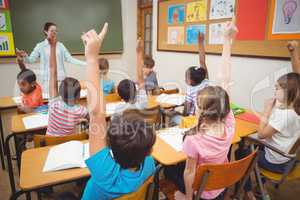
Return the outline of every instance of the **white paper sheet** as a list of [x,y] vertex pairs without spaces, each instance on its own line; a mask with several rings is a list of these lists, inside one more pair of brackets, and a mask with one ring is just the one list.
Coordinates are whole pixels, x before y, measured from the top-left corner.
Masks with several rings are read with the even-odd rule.
[[167,129],[160,131],[159,131],[158,135],[162,140],[168,144],[177,151],[177,152],[182,151],[183,141],[184,132],[185,132],[189,129],[184,129],[177,127],[174,127]]
[[117,102],[115,103],[110,103],[106,104],[106,115],[111,115],[122,112],[125,108],[126,104],[125,102]]
[[19,105],[20,104],[22,103],[22,97],[20,96],[16,97],[14,97],[12,98],[15,103]]
[[235,0],[211,0],[210,13],[210,19],[217,19],[232,18],[234,14],[235,4]]
[[182,105],[185,101],[185,96],[180,94],[169,94],[171,95],[166,94],[163,94],[159,95],[156,99],[156,101],[160,103],[164,103],[174,105],[178,105],[176,106]]
[[36,128],[45,127],[48,125],[48,114],[34,114],[36,115],[27,116],[29,117],[24,117],[22,120],[26,129],[32,129]]
[[44,165],[43,172],[53,171],[72,168],[78,167],[82,167],[84,152],[84,147],[87,146],[81,143],[83,142],[77,141],[70,141],[53,147],[49,150],[48,155],[46,161]]

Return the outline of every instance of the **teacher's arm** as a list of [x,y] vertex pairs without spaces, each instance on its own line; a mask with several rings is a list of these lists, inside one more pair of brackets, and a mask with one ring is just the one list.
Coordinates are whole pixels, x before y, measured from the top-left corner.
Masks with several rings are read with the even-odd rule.
[[26,56],[24,60],[26,63],[35,63],[40,56],[40,46],[41,45],[37,44],[29,56]]
[[87,63],[78,59],[72,57],[72,56],[65,46],[62,44],[61,43],[63,52],[64,59],[66,62],[76,65],[82,65],[86,66],[87,64]]

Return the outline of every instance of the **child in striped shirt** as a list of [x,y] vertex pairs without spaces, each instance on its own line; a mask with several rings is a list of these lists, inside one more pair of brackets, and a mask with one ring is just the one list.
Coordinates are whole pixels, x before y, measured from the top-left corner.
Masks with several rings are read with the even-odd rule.
[[74,78],[68,77],[63,80],[60,86],[58,92],[57,77],[57,72],[56,49],[57,40],[56,42],[56,36],[54,36],[48,39],[50,46],[50,87],[49,114],[49,118],[47,132],[48,135],[58,136],[62,136],[71,134],[75,133],[75,127],[81,122],[82,118],[88,118],[88,112],[86,108],[78,104],[80,97],[80,91],[81,89],[80,82]]

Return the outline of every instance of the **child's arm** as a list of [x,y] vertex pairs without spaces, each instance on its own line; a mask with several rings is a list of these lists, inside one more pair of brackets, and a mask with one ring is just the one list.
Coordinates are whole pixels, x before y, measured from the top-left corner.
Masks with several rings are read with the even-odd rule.
[[288,43],[287,47],[289,51],[291,56],[291,60],[292,64],[293,72],[300,74],[300,62],[298,48],[298,42],[296,41],[292,41],[288,42]]
[[273,107],[274,108],[276,100],[275,99],[271,99],[265,102],[264,111],[261,115],[260,118],[260,122],[258,130],[258,137],[261,139],[263,139],[271,137],[277,132],[277,130],[273,128],[273,127],[269,125],[269,121],[272,111]]
[[229,88],[230,81],[231,77],[231,60],[230,62],[231,54],[231,43],[238,30],[237,29],[235,25],[235,17],[233,17],[231,22],[228,22],[226,25],[224,32],[224,40],[222,56],[222,61],[221,68],[219,71],[218,80],[219,78],[219,85],[228,92]]
[[25,69],[26,69],[26,65],[24,64],[24,60],[22,56],[17,53],[16,56],[17,54],[17,62],[21,71]]
[[137,81],[139,85],[139,88],[143,88],[144,86],[144,79],[142,70],[143,64],[143,42],[140,37],[137,42],[136,52],[137,54]]
[[99,88],[103,87],[99,85],[100,76],[98,64],[98,56],[99,50],[104,39],[108,28],[108,24],[106,22],[103,28],[99,35],[94,31],[96,30],[91,30],[83,35],[82,39],[85,46],[85,54],[87,62],[87,69],[86,73],[87,79],[86,85],[88,90],[87,99],[87,103],[89,111],[90,122],[89,135],[89,141],[90,155],[95,154],[106,146],[106,116],[105,101],[102,89]]
[[205,59],[205,53],[204,38],[204,34],[200,32],[199,31],[198,38],[198,47],[199,57],[199,61],[200,67],[202,67],[206,70],[207,74],[206,72],[206,78],[208,78],[208,74],[207,67]]
[[197,160],[196,160],[193,158],[188,157],[188,160],[187,158],[184,172],[184,180],[186,191],[186,196],[185,200],[192,200],[193,198],[193,191],[194,193],[192,186],[195,178],[197,166]]
[[56,51],[56,43],[57,45],[56,37],[53,37],[48,39],[50,46],[50,83],[49,94],[50,98],[52,98],[57,97],[58,93],[57,75],[57,68]]

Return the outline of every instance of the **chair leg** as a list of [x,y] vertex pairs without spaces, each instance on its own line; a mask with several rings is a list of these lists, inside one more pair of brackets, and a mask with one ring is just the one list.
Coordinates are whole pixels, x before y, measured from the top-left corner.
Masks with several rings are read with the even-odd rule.
[[26,192],[26,200],[31,200],[31,193],[30,192]]
[[37,192],[37,198],[38,200],[42,200],[42,195],[38,190]]
[[262,199],[265,200],[269,200],[269,196],[266,192],[264,188],[263,181],[262,183],[262,178],[259,171],[258,165],[256,163],[255,168],[255,174],[257,182],[259,186],[260,191],[262,195]]

